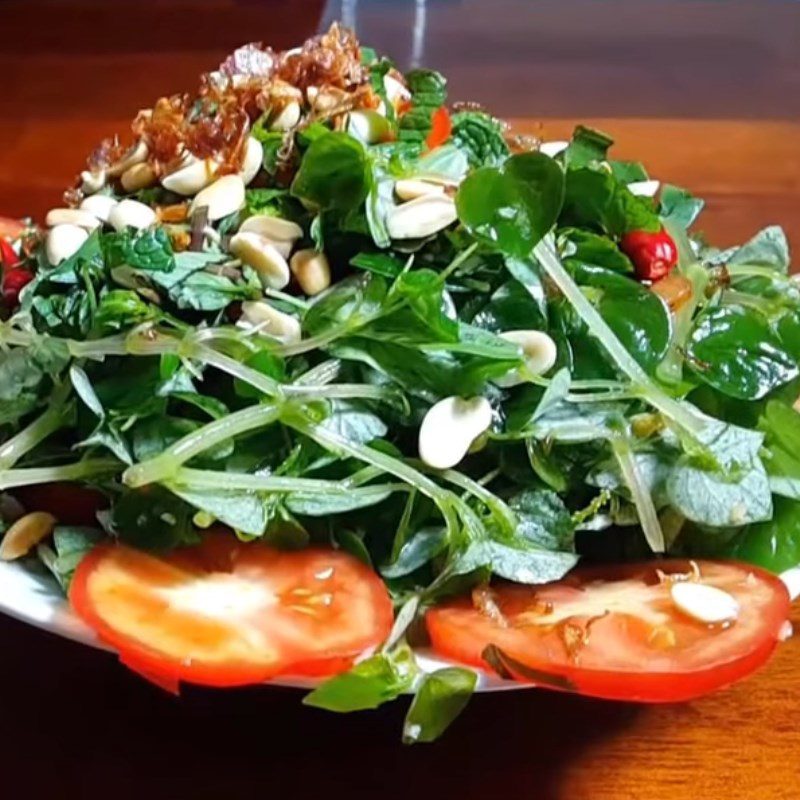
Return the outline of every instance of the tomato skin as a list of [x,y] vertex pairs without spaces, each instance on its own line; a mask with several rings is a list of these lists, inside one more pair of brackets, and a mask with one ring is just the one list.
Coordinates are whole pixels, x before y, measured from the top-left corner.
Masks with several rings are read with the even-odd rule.
[[800,502],[782,497],[775,497],[773,518],[764,522],[749,524],[733,541],[729,547],[729,556],[756,565],[777,573],[800,565]]
[[448,111],[444,106],[440,106],[433,114],[431,120],[431,130],[426,139],[426,147],[431,150],[443,144],[450,138],[452,131],[452,122]]
[[[558,628],[516,621],[521,617],[508,615],[508,626],[501,627],[474,610],[470,601],[462,599],[429,611],[425,619],[434,650],[444,657],[484,669],[488,668],[482,652],[492,643],[532,674],[509,670],[515,679],[536,685],[609,699],[651,703],[676,702],[696,698],[741,680],[764,664],[775,648],[791,602],[784,584],[776,577],[757,568],[735,562],[699,562],[706,571],[730,570],[741,579],[752,574],[759,588],[749,609],[743,604],[742,618],[729,628],[711,629],[674,612],[672,625],[694,630],[693,639],[679,650],[652,645],[647,637],[652,631],[641,619],[616,612],[598,614],[591,631],[595,641],[571,657],[553,634]],[[501,608],[514,608],[515,597],[527,596],[529,606],[536,592],[544,603],[561,594],[563,600],[554,602],[554,607],[575,597],[591,594],[593,584],[654,575],[656,567],[668,572],[687,572],[691,566],[687,561],[665,561],[615,567],[580,568],[558,582],[538,587],[499,586],[495,591]],[[638,633],[641,640],[626,663],[620,656],[627,656],[628,641]],[[722,636],[735,645],[722,645],[714,636]],[[658,585],[641,582],[641,586]]]
[[633,262],[638,280],[657,281],[663,278],[674,268],[678,261],[678,252],[674,241],[668,233],[663,229],[657,232],[651,232],[639,230],[627,233],[620,239],[620,248]]
[[[199,546],[178,549],[161,558],[108,542],[95,547],[80,563],[71,582],[69,598],[75,612],[94,629],[100,639],[117,650],[122,662],[145,678],[172,692],[183,682],[220,687],[260,683],[283,674],[323,676],[347,670],[362,653],[383,641],[391,629],[393,618],[392,602],[380,578],[361,562],[343,552],[311,548],[300,551],[279,551],[260,543],[242,544],[231,533],[211,532]],[[237,604],[245,597],[246,607]]]
[[15,488],[12,493],[20,502],[27,511],[46,511],[53,515],[61,524],[91,526],[97,524],[97,513],[109,507],[105,496],[99,491],[81,484],[66,482],[56,482]]
[[[565,678],[575,686],[571,690],[552,685],[545,687],[556,691],[572,691],[577,694],[611,700],[652,704],[687,702],[728,687],[754,672],[768,660],[778,643],[778,639],[771,639],[743,658],[729,663],[719,668],[694,675],[688,681],[684,676],[664,675],[644,675],[628,680],[625,676],[613,671],[596,671],[589,682],[584,681],[577,671],[553,673],[557,677]],[[519,682],[528,683],[532,681],[511,669],[512,677]],[[486,667],[485,662],[474,666]]]

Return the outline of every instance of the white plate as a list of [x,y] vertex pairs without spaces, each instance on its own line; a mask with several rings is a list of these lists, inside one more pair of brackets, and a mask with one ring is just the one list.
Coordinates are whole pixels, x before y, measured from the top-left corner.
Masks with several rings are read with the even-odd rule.
[[[63,594],[54,579],[45,574],[35,572],[18,563],[0,561],[0,611],[21,621],[68,639],[99,649],[108,650],[106,646],[98,640],[92,630],[73,614]],[[502,680],[491,674],[479,672],[477,690],[481,692],[527,688],[531,685]],[[418,664],[425,673],[454,664],[435,657],[429,652],[422,650],[417,653]],[[308,678],[288,676],[271,682],[277,685],[301,688],[314,687],[320,681]]]

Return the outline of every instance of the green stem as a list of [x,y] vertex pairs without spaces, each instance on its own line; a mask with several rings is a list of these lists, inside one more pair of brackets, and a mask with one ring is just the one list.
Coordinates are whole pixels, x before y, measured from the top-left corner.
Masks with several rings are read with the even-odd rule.
[[[580,379],[576,380],[571,380],[569,385],[571,389],[578,391],[587,390],[628,390],[628,384],[617,380],[595,379]],[[543,387],[547,387],[552,383],[552,379],[545,378],[539,375],[529,375],[529,382]]]
[[475,242],[464,250],[460,252],[446,268],[439,273],[439,281],[443,283],[464,263],[471,257],[478,247],[478,242]]
[[[349,334],[356,330],[352,325],[340,325],[324,333],[313,336],[295,343],[283,345],[275,350],[281,356],[288,357],[323,348],[330,344],[337,339],[341,337]],[[371,317],[363,323],[366,324],[372,321]]]
[[413,513],[417,498],[417,493],[416,489],[412,489],[408,497],[395,532],[392,547],[391,559],[389,563],[394,563],[398,558],[403,546],[407,541],[411,532],[411,526]]
[[591,332],[601,343],[619,370],[635,384],[641,384],[650,381],[638,363],[622,344],[596,309],[586,297],[561,264],[551,242],[544,240],[535,249],[535,254],[547,273],[586,324]]
[[143,325],[129,332],[125,339],[126,354],[141,356],[153,356],[167,354],[186,355],[183,351],[188,348],[187,340],[169,336],[149,325]]
[[580,525],[597,514],[611,500],[612,494],[609,489],[603,489],[592,500],[587,506],[572,513],[572,520],[575,525]]
[[668,383],[677,384],[682,380],[683,364],[683,349],[691,331],[696,310],[705,297],[705,291],[710,278],[708,270],[698,263],[685,231],[673,223],[666,223],[665,227],[678,246],[679,260],[677,269],[692,285],[691,298],[673,315],[673,329],[669,349],[657,370],[658,377]]
[[122,356],[127,354],[127,349],[124,336],[120,335],[91,341],[82,341],[66,340],[68,349],[72,356],[79,359],[84,358],[92,360],[101,360],[108,356]]
[[590,331],[600,342],[618,369],[632,382],[632,392],[660,411],[695,437],[705,428],[703,421],[686,406],[668,395],[653,382],[622,344],[596,309],[589,301],[561,264],[550,240],[545,238],[535,249],[535,255],[549,276],[586,324]]
[[349,487],[357,487],[367,483],[382,474],[383,471],[373,466],[367,466],[359,470],[341,481],[341,482]]
[[493,481],[502,474],[502,470],[498,467],[489,471],[476,481],[480,485],[485,487],[486,486]]
[[445,518],[449,534],[454,538],[458,531],[458,518],[454,509],[453,500],[450,493],[405,462],[380,451],[345,439],[308,420],[302,413],[284,413],[281,419],[283,423],[311,439],[331,451],[348,455],[399,478],[434,501]]
[[206,364],[216,368],[252,386],[272,398],[279,399],[283,397],[284,387],[277,381],[249,367],[230,357],[208,347],[198,346],[196,354],[196,358]]
[[308,309],[310,305],[310,303],[301,299],[300,298],[272,288],[266,288],[263,295],[286,303],[304,311]]
[[173,339],[159,334],[157,339],[134,339],[133,346],[139,351],[168,353],[176,353],[215,368],[257,389],[272,399],[280,399],[286,396],[311,399],[340,398],[385,399],[394,394],[384,387],[366,384],[309,385],[305,383],[285,386],[276,380],[245,365],[233,358],[206,345]]
[[761,265],[742,263],[744,264],[735,264],[726,266],[727,271],[731,277],[764,277],[776,281],[789,282],[789,277],[778,272],[775,268]]
[[693,287],[692,296],[674,315],[672,338],[668,352],[658,368],[658,375],[667,382],[678,383],[682,379],[683,357],[683,349],[690,335],[693,325],[695,313],[704,295],[705,289],[709,279],[707,271],[697,263],[687,269],[685,275],[692,283]]
[[[775,303],[765,298],[741,292],[734,289],[727,289],[722,296],[722,303],[725,305],[740,305],[754,309],[769,317],[776,312]],[[780,308],[777,312],[778,313],[784,309]]]
[[[302,340],[297,343],[285,345],[277,349],[278,353],[286,357],[300,354],[325,347],[337,339],[354,333],[358,330],[396,311],[408,302],[408,298],[402,297],[388,303],[378,312],[360,319],[356,323],[350,322],[336,327],[324,333]],[[479,245],[475,243],[460,253],[439,275],[439,280],[443,283],[449,275],[469,258]]]
[[11,469],[0,472],[0,490],[5,490],[16,487],[62,481],[74,481],[90,479],[117,472],[124,466],[118,461],[111,459],[86,459],[79,462],[58,466]]
[[0,327],[0,342],[6,345],[24,347],[31,347],[39,340],[47,340],[60,343],[65,346],[70,355],[76,358],[86,358],[97,360],[112,355],[127,355],[126,335],[118,335],[90,341],[79,341],[61,338],[19,330],[6,323]]
[[646,540],[653,552],[663,553],[665,549],[665,540],[651,494],[646,487],[638,470],[633,452],[627,437],[619,435],[611,437],[611,446],[620,468],[624,480],[632,496]]
[[8,346],[15,346],[28,347],[32,345],[34,337],[31,334],[12,327],[10,323],[2,323],[2,344]]
[[341,361],[338,359],[329,359],[310,369],[297,378],[293,384],[298,386],[315,384],[320,385],[326,385],[334,381],[338,377],[341,370]]
[[639,397],[639,394],[631,389],[627,390],[578,393],[567,393],[565,397],[565,401],[576,403],[609,402],[634,399]]
[[452,469],[436,470],[427,466],[420,459],[409,459],[409,463],[422,471],[437,475],[447,482],[456,486],[477,499],[495,516],[504,532],[511,536],[517,526],[517,520],[515,515],[506,503],[480,483],[473,480],[461,472]]
[[478,482],[474,481],[459,471],[448,469],[440,473],[443,479],[455,485],[480,500],[492,513],[498,521],[506,534],[511,536],[516,529],[518,522],[515,514],[505,502]]
[[257,352],[262,348],[258,345],[267,343],[262,341],[258,344],[253,344],[253,335],[249,332],[244,332],[240,330],[229,327],[217,327],[213,328],[205,328],[194,331],[191,337],[193,342],[199,345],[211,346],[215,342],[232,342],[238,345],[244,345],[253,352]]
[[397,392],[390,388],[369,384],[341,384],[319,385],[304,385],[292,384],[284,388],[285,395],[303,401],[327,399],[373,399],[380,400],[393,398],[397,396]]
[[128,468],[123,475],[123,482],[130,486],[135,487],[166,480],[171,480],[182,465],[198,454],[247,432],[264,427],[277,420],[279,413],[279,408],[273,405],[254,405],[207,424],[182,438],[157,456]]
[[302,413],[283,414],[281,421],[291,428],[313,440],[328,450],[345,454],[395,476],[418,489],[424,494],[433,500],[441,499],[446,493],[444,489],[405,462],[378,450],[348,440],[310,421]]
[[198,347],[197,358],[206,364],[216,368],[248,384],[272,398],[293,397],[302,400],[337,399],[386,399],[392,397],[397,393],[384,387],[368,384],[319,384],[315,385],[305,384],[284,385],[228,356],[206,347]]
[[216,489],[267,492],[305,492],[338,493],[347,491],[339,481],[267,475],[258,475],[234,472],[203,470],[181,467],[170,477],[170,482],[195,489]]
[[0,446],[0,472],[7,470],[14,466],[22,456],[29,452],[53,433],[64,425],[69,418],[70,407],[65,404],[66,399],[70,393],[71,387],[69,383],[64,383],[56,389],[51,399],[49,408],[39,417]]
[[410,491],[410,487],[403,483],[377,484],[355,488],[346,481],[341,481],[269,475],[257,475],[242,473],[202,470],[183,467],[175,473],[169,482],[194,489],[230,490],[279,493],[291,493],[295,492],[346,495],[361,492]]

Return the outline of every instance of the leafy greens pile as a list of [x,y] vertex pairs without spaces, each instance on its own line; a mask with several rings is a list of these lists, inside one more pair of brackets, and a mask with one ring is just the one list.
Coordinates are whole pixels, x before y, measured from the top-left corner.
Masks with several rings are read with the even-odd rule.
[[[267,185],[247,190],[245,208],[215,224],[219,235],[199,251],[176,251],[163,226],[119,232],[98,228],[72,257],[52,267],[42,246],[29,257],[37,272],[12,316],[0,328],[0,420],[7,435],[0,452],[1,490],[57,481],[77,481],[102,489],[110,506],[101,516],[103,532],[137,547],[162,550],[196,542],[202,529],[221,521],[240,537],[292,548],[328,541],[375,566],[409,621],[420,604],[497,577],[528,584],[559,579],[583,556],[610,560],[666,551],[693,555],[737,552],[771,523],[774,493],[780,495],[783,513],[800,520],[800,418],[791,407],[798,394],[800,290],[790,277],[787,241],[779,228],[767,228],[742,246],[720,252],[688,232],[703,204],[681,188],[664,185],[658,201],[632,193],[629,185],[649,178],[641,165],[609,158],[610,138],[582,127],[555,158],[536,151],[511,153],[500,123],[481,110],[453,113],[450,140],[430,150],[425,144],[435,110],[445,104],[445,78],[421,69],[404,76],[412,95],[404,114],[387,113],[391,135],[374,145],[318,120],[292,133],[299,160],[290,182],[273,173],[277,140],[262,128]],[[263,289],[254,271],[233,262],[224,238],[252,214],[274,214],[300,224],[306,245],[325,251],[336,282],[318,297]],[[456,468],[434,471],[417,458],[417,435],[424,413],[442,397],[482,395],[492,404],[493,426]],[[397,179],[434,176],[456,187],[457,222],[429,237],[393,242],[387,222],[398,202],[392,190]],[[664,227],[679,247],[678,275],[691,293],[676,310],[640,279],[618,241],[630,231],[657,231]],[[557,344],[557,366],[512,388],[501,388],[502,376],[525,367],[522,351],[499,332],[545,330]],[[234,324],[238,303],[265,298],[301,322],[302,339],[289,344]],[[62,527],[39,554],[63,582],[100,531]],[[407,689],[398,661],[379,656],[357,670],[382,674],[376,705],[388,684]],[[364,61],[379,89],[390,65],[365,49]],[[794,553],[794,542],[778,542],[780,552]]]

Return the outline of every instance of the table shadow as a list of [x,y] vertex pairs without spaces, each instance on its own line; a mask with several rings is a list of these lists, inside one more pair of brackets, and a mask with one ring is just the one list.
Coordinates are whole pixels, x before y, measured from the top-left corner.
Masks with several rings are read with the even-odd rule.
[[0,766],[6,791],[17,788],[28,796],[90,799],[98,797],[195,800],[275,797],[286,792],[295,797],[459,798],[465,800],[503,795],[544,800],[566,796],[559,791],[566,771],[595,743],[620,734],[642,713],[642,708],[535,690],[478,695],[443,739],[433,744],[404,747],[399,740],[407,699],[372,712],[340,716],[301,706],[301,691],[258,687],[221,692],[188,687],[180,698],[166,694],[121,667],[112,656],[69,643],[11,620],[0,620],[0,700],[4,732],[0,749]]

